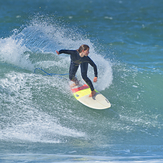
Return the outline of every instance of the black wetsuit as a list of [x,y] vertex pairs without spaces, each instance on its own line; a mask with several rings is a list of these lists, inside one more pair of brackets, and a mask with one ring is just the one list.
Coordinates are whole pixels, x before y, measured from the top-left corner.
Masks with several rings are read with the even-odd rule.
[[94,62],[90,59],[91,58],[87,56],[81,57],[80,56],[77,50],[61,50],[60,49],[59,54],[63,53],[68,54],[70,54],[71,60],[71,62],[69,72],[69,79],[72,80],[76,80],[75,75],[78,69],[78,68],[80,64],[82,77],[83,78],[86,83],[87,83],[91,90],[92,92],[94,89],[93,85],[91,81],[87,76],[88,64],[89,63],[94,69],[94,73],[96,78],[98,74],[97,71],[97,67]]

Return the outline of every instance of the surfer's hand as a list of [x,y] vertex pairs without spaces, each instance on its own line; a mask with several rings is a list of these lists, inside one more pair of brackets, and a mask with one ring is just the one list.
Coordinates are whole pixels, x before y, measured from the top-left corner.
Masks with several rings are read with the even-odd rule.
[[56,52],[59,56],[59,53],[56,49]]
[[93,82],[97,82],[97,77],[94,77]]

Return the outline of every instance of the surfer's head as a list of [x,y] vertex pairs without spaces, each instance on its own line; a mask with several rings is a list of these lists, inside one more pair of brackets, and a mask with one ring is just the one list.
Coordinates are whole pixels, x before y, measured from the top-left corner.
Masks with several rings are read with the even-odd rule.
[[85,44],[81,45],[77,51],[80,53],[82,53],[83,56],[88,56],[89,52],[89,46]]

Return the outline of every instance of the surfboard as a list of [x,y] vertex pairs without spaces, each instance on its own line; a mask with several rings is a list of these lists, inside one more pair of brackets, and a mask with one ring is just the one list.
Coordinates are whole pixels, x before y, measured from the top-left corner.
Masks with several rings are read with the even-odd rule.
[[79,85],[71,88],[71,90],[75,98],[80,102],[86,106],[93,109],[101,109],[99,110],[110,108],[111,106],[110,102],[109,101],[109,100],[96,90],[96,95],[92,97],[89,97],[89,95],[91,92],[91,91],[88,85],[84,84],[85,85]]

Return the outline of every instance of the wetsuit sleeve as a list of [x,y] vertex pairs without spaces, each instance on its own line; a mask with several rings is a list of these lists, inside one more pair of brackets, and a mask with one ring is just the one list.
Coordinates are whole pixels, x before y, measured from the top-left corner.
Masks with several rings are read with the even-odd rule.
[[98,77],[97,67],[95,63],[88,57],[88,62],[94,69],[95,78],[96,77]]
[[59,54],[65,53],[66,54],[73,55],[77,52],[74,50],[61,50],[60,49]]

